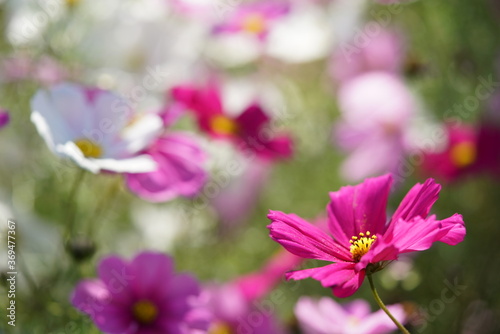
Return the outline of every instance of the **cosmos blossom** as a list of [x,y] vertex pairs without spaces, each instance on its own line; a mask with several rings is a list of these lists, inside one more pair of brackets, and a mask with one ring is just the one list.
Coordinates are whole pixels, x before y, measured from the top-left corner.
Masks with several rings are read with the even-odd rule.
[[[295,307],[295,314],[305,334],[330,334],[334,333],[353,334],[384,334],[392,332],[398,329],[382,310],[372,313],[368,302],[360,299],[341,305],[331,298],[325,297],[316,300],[308,297],[301,297]],[[404,322],[406,317],[404,309],[402,305],[397,304],[386,306],[389,310],[396,318],[400,322]]]
[[446,126],[447,138],[447,142],[444,148],[437,152],[424,152],[424,159],[421,168],[426,175],[439,178],[448,181],[454,180],[465,174],[474,170],[477,157],[477,134],[475,129],[469,126],[463,125],[459,126]]
[[331,236],[294,214],[287,214],[277,211],[271,211],[268,216],[272,223],[268,226],[270,237],[290,252],[301,257],[334,262],[323,267],[294,271],[286,274],[287,279],[299,280],[310,277],[320,281],[323,286],[330,288],[336,297],[348,297],[358,290],[366,275],[382,269],[389,261],[396,260],[400,254],[429,249],[437,240],[454,246],[462,241],[465,235],[465,226],[461,215],[457,214],[439,221],[434,214],[429,216],[430,208],[438,198],[441,186],[432,179],[428,179],[422,184],[418,183],[410,189],[388,222],[386,215],[388,195],[393,181],[392,176],[388,175],[367,179],[362,183],[355,186],[346,186],[335,192],[330,193],[331,200],[327,207],[329,219],[328,225]]
[[190,334],[206,333],[210,319],[210,314],[196,303],[200,290],[198,283],[191,275],[182,273],[178,274],[174,272],[172,259],[160,253],[148,252],[142,252],[131,261],[127,261],[117,256],[109,256],[101,260],[98,266],[98,279],[87,279],[78,283],[71,296],[71,303],[78,309],[87,314],[101,331],[111,334],[142,334],[161,333]]
[[162,122],[159,116],[149,115],[137,118],[124,100],[119,96],[111,92],[93,88],[89,88],[70,83],[63,83],[46,90],[39,90],[31,101],[32,110],[31,119],[50,150],[57,155],[71,159],[82,168],[95,173],[106,171],[121,173],[133,173],[155,171],[156,165],[151,157],[138,153],[150,144],[162,129]]
[[397,76],[386,72],[372,71],[349,80],[340,87],[338,94],[338,98],[342,119],[335,125],[334,132],[335,145],[337,145],[349,155],[342,165],[341,170],[342,175],[349,181],[358,181],[368,177],[396,171],[401,164],[402,158],[408,152],[409,135],[411,124],[417,112],[416,100],[403,81]]
[[239,5],[224,18],[224,21],[214,26],[213,32],[216,34],[245,32],[257,36],[259,40],[264,40],[269,32],[270,27],[275,20],[287,14],[290,9],[290,4],[284,1],[262,1],[253,3]]
[[[405,47],[402,36],[394,30],[383,30],[371,38],[369,42],[364,47],[348,49],[350,48],[339,47],[331,56],[329,64],[329,73],[333,80],[338,83],[344,83],[357,76],[372,71],[381,71],[396,75],[402,72],[403,64],[405,56]],[[366,25],[365,30],[371,24],[372,22]]]
[[196,118],[200,129],[208,134],[213,138],[230,140],[243,150],[249,150],[255,153],[261,158],[273,160],[273,159],[286,158],[290,157],[292,153],[292,141],[287,135],[274,135],[269,123],[271,120],[262,107],[256,102],[249,105],[241,112],[239,116],[234,117],[227,114],[222,103],[220,86],[214,81],[210,81],[206,86],[199,86],[192,84],[180,85],[172,88],[171,94],[175,102],[182,104],[185,108],[193,112]]

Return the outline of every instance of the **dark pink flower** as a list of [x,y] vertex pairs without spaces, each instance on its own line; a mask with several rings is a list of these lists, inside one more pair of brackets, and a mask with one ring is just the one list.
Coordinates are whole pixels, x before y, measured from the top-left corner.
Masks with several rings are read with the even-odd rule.
[[235,117],[227,115],[222,104],[220,89],[217,83],[212,81],[204,87],[200,87],[191,84],[176,86],[171,91],[171,95],[177,103],[182,103],[186,109],[194,112],[200,129],[214,138],[233,140],[232,141],[243,150],[248,149],[256,153],[259,157],[267,159],[287,158],[291,156],[292,152],[292,143],[290,138],[285,135],[274,135],[269,126],[271,120],[261,106],[257,103],[253,103],[249,105],[243,110],[239,116]]
[[381,269],[390,261],[397,259],[399,254],[428,249],[437,240],[454,246],[462,241],[465,235],[465,226],[461,215],[457,214],[443,220],[437,220],[434,215],[429,216],[429,211],[439,195],[440,187],[432,178],[421,184],[416,184],[406,195],[390,220],[386,219],[387,201],[392,182],[391,174],[367,179],[359,185],[342,187],[339,191],[330,194],[331,200],[328,207],[330,235],[295,215],[272,210],[268,216],[271,221],[269,228],[271,237],[292,253],[301,257],[335,262],[323,267],[290,272],[285,275],[289,279],[302,279],[310,277],[320,281],[324,287],[329,287],[337,297],[347,297],[353,294],[361,285],[367,272],[371,273]]
[[[295,307],[295,314],[304,333],[307,334],[328,334],[332,333],[355,334],[385,334],[395,331],[397,328],[387,315],[381,310],[372,313],[368,302],[359,299],[343,305],[339,304],[330,298],[326,297],[316,300],[306,297],[300,298]],[[396,318],[400,322],[404,322],[406,317],[404,309],[402,305],[397,304],[386,306],[389,310]]]
[[71,302],[79,310],[89,315],[92,320],[101,331],[111,334],[142,334],[165,333],[177,334],[206,332],[209,324],[209,314],[196,305],[200,291],[198,283],[190,274],[175,274],[172,259],[160,253],[141,252],[130,263],[117,256],[109,256],[100,261],[98,268],[98,279],[82,280],[76,287],[71,296]]
[[422,165],[422,170],[426,175],[439,178],[448,181],[454,180],[471,171],[475,165],[477,154],[477,137],[476,130],[469,126],[449,126],[446,128],[448,136],[448,140],[444,148],[438,152],[424,152],[424,159]]
[[181,133],[168,133],[160,136],[141,153],[149,156],[156,162],[157,168],[153,172],[126,174],[126,181],[129,189],[140,197],[149,201],[156,202],[160,202],[167,201],[179,196],[190,197],[194,196],[201,190],[207,179],[207,174],[202,165],[206,159],[206,155],[197,142],[192,136]]
[[226,33],[235,33],[244,32],[255,35],[261,40],[265,39],[273,22],[277,19],[287,14],[290,9],[290,4],[284,1],[259,1],[261,2],[247,3],[240,5],[234,9],[224,17],[224,21],[216,25],[213,30],[215,34]]

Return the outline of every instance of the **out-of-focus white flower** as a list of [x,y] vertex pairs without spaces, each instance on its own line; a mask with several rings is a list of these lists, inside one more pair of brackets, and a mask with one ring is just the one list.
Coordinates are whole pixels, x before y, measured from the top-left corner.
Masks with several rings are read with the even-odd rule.
[[116,94],[102,90],[86,88],[73,84],[65,83],[54,87],[48,90],[39,90],[32,100],[32,110],[31,119],[52,152],[60,156],[70,158],[81,167],[95,173],[102,171],[108,171],[122,173],[134,173],[154,171],[156,164],[148,155],[136,155],[149,144],[158,134],[162,127],[162,120],[156,115],[152,114],[134,118],[132,111],[123,99]]

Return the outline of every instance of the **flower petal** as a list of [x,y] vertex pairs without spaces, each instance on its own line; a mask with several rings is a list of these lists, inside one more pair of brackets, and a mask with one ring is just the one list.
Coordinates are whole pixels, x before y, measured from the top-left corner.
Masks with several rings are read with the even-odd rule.
[[132,286],[134,292],[137,298],[159,301],[169,294],[170,283],[173,273],[173,262],[171,258],[164,255],[164,254],[153,252],[142,252],[133,259],[130,265],[130,272],[133,277]]
[[101,280],[85,280],[80,282],[72,293],[71,302],[77,309],[89,315],[99,329],[108,333],[132,333],[131,330],[134,326],[133,320],[129,313],[129,306],[115,303],[107,286]]
[[112,255],[101,260],[97,269],[99,278],[101,279],[109,291],[114,303],[119,303],[125,305],[130,305],[133,301],[133,296],[131,292],[131,284],[133,280],[138,279],[130,271],[128,263],[120,257]]
[[289,279],[299,280],[309,277],[320,281],[323,286],[331,288],[333,293],[336,297],[343,298],[348,297],[358,290],[364,280],[365,274],[364,270],[357,272],[355,269],[355,263],[343,262],[339,262],[318,268],[307,269],[298,271],[290,272],[286,274],[286,278]]
[[455,214],[450,217],[440,221],[441,227],[440,232],[435,241],[440,241],[450,245],[455,245],[463,241],[466,234],[465,224],[464,224],[462,216],[459,214]]
[[412,187],[396,210],[391,220],[391,221],[395,222],[401,219],[408,221],[416,217],[426,218],[429,213],[432,206],[436,201],[438,199],[441,186],[434,181],[435,180],[431,178],[426,180],[424,184],[419,183]]
[[334,238],[343,245],[349,247],[349,241],[352,236],[358,236],[359,233],[369,231],[373,234],[383,233],[385,229],[387,201],[392,182],[392,176],[388,174],[383,176],[374,178],[369,178],[359,185],[342,187],[339,191],[330,193],[331,201],[327,207],[329,216],[329,227]]
[[270,231],[270,237],[274,240],[279,243],[290,252],[298,256],[306,258],[317,259],[328,261],[337,261],[341,260],[350,261],[352,258],[348,249],[339,245],[327,234],[315,226],[307,222],[294,214],[287,214],[277,211],[270,211],[268,218],[273,222],[267,226]]
[[432,246],[433,242],[437,241],[440,237],[444,237],[443,233],[440,233],[441,226],[440,221],[436,220],[434,216],[424,219],[418,216],[409,221],[406,221],[402,219],[392,223],[386,234],[383,237],[383,241],[388,244],[391,244],[397,248],[399,253],[405,253],[415,251],[420,251],[428,249]]

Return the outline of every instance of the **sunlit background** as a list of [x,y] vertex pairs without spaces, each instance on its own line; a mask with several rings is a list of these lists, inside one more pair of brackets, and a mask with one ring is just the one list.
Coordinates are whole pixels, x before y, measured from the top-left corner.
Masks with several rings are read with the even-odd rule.
[[[432,212],[442,218],[461,212],[467,229],[465,240],[454,247],[437,242],[431,249],[402,257],[374,276],[385,304],[402,304],[407,315],[406,326],[413,333],[500,333],[500,299],[498,241],[500,233],[500,4],[495,0],[422,0],[401,2],[366,0],[293,0],[250,2],[237,0],[0,0],[0,112],[7,111],[10,119],[0,130],[0,271],[7,273],[7,218],[16,219],[16,258],[17,264],[16,327],[8,325],[4,310],[8,307],[6,275],[2,273],[0,333],[100,333],[90,319],[71,305],[70,296],[79,280],[96,277],[96,265],[102,257],[115,253],[130,260],[142,250],[156,250],[173,257],[177,271],[191,271],[204,286],[227,283],[261,269],[282,247],[269,238],[267,212],[273,210],[294,213],[312,222],[324,219],[330,192],[348,184],[358,184],[366,178],[393,172],[395,181],[387,209],[390,216],[412,185],[433,176],[443,187]],[[126,108],[135,111],[137,119],[151,113],[162,116],[169,131],[189,134],[206,158],[193,158],[207,177],[192,194],[177,192],[153,198],[131,188],[125,174],[85,171],[70,159],[52,153],[31,118],[35,93],[69,83],[114,91]],[[366,282],[351,298],[339,299],[314,279],[284,282],[284,269],[273,289],[284,294],[271,312],[285,333],[305,333],[293,310],[300,296],[328,297],[342,304],[359,298],[369,301],[374,312],[377,308]],[[257,102],[268,117],[264,137],[289,139],[290,151],[265,154],[239,139],[233,120]],[[178,99],[172,91],[182,85],[201,89],[211,87],[218,92],[225,119],[204,129],[192,105],[175,115]],[[443,289],[459,285],[452,301],[443,300]],[[243,333],[230,329],[211,326],[210,334]],[[299,265],[303,268],[322,265],[321,261],[308,260]],[[356,333],[333,328],[330,333]]]

